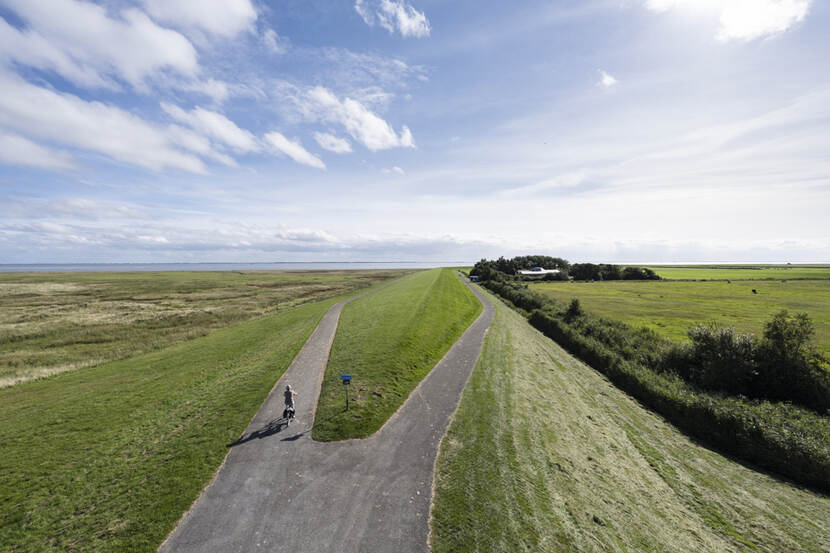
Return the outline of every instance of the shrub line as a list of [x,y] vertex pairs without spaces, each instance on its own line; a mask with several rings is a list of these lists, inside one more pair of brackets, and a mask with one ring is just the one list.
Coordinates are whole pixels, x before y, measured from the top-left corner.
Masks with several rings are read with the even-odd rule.
[[575,313],[560,309],[555,302],[521,285],[486,279],[484,286],[512,304],[527,317],[530,324],[584,362],[607,376],[615,385],[667,419],[689,435],[734,456],[826,493],[830,492],[830,420],[809,410],[786,403],[744,399],[699,391],[674,374],[654,371],[659,354],[647,347],[649,341],[660,340],[651,333],[632,329],[623,323],[597,319],[610,327],[605,336],[591,336],[588,332],[601,332],[595,328],[580,328],[568,321]]

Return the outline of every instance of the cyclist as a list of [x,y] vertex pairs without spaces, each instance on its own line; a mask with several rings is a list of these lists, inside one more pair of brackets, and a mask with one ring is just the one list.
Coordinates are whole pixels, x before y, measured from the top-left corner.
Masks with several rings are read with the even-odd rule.
[[295,409],[294,402],[294,398],[297,394],[291,387],[290,385],[286,385],[284,393],[284,398],[285,406],[284,417],[289,419],[293,417]]

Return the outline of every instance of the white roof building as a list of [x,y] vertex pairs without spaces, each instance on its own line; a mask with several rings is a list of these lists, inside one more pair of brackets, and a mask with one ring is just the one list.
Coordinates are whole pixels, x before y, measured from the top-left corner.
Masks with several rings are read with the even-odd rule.
[[529,270],[519,270],[518,273],[522,275],[535,275],[556,274],[561,272],[557,269],[544,269],[540,267],[536,267]]

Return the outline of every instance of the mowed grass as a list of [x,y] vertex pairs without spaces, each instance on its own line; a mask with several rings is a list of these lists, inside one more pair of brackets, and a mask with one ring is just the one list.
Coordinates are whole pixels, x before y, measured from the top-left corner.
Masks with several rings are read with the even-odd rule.
[[0,551],[7,553],[38,552],[154,552],[211,478],[228,451],[228,444],[238,439],[266,396],[300,349],[325,312],[338,298],[332,298],[239,324],[196,339],[129,359],[0,389]]
[[755,471],[698,445],[608,382],[603,376],[575,359],[490,295],[497,310],[480,358],[440,449],[436,470],[431,542],[433,553],[489,552],[494,553],[579,551],[583,552],[622,551],[665,553],[762,551],[767,552],[826,552],[830,543],[830,499]]
[[661,278],[676,280],[757,280],[821,279],[826,280],[830,279],[830,265],[815,265],[800,264],[796,265],[725,265],[667,266],[663,265],[648,267],[657,273]]
[[631,325],[649,327],[669,339],[686,340],[686,330],[699,323],[715,322],[725,326],[733,326],[741,332],[763,333],[764,324],[780,309],[808,313],[814,323],[816,332],[814,342],[824,353],[830,353],[830,280],[796,281],[707,281],[697,282],[675,281],[631,281],[530,283],[531,289],[564,302],[578,298],[583,308],[591,313],[623,321]]
[[[369,436],[380,428],[387,419],[400,407],[412,391],[482,311],[481,304],[452,270],[435,269],[409,276],[390,286],[346,305],[342,312],[318,402],[313,431],[313,439],[326,441]],[[344,387],[339,378],[339,374],[353,374],[350,389],[350,408],[346,412]]]
[[0,274],[0,387],[127,357],[165,347],[173,343],[205,335],[217,329],[296,306],[303,303],[350,292],[405,273],[405,271],[317,271],[301,272],[255,271],[229,272],[82,273]]

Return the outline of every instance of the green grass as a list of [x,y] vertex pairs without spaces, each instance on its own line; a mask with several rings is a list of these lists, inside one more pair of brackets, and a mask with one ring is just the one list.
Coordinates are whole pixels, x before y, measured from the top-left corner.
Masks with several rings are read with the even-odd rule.
[[523,318],[495,299],[496,313],[481,355],[453,421],[441,445],[436,473],[431,542],[433,553],[553,551],[722,552],[747,551],[826,552],[830,537],[830,498],[785,483],[700,446],[609,383],[602,375],[581,363],[527,324]]
[[[400,407],[412,391],[481,312],[481,304],[450,269],[435,269],[410,276],[382,290],[348,304],[343,310],[322,387],[313,428],[313,439],[326,441],[364,437],[373,434]],[[350,410],[346,412],[344,391],[338,375],[346,373],[354,376],[350,388]]]
[[0,388],[24,381],[124,358],[165,347],[173,343],[205,335],[220,328],[290,308],[303,303],[350,292],[405,273],[405,271],[320,271],[298,272],[258,271],[228,272],[77,273],[0,274]]
[[338,299],[332,298],[250,321],[158,351],[0,390],[0,550],[5,553],[32,552],[153,552],[212,477],[228,451],[227,446],[240,436],[268,393],[295,356],[327,309]]
[[757,280],[830,279],[830,265],[708,265],[686,266],[679,265],[673,266],[650,266],[661,278],[676,280]]
[[815,344],[826,353],[830,353],[830,281],[735,281],[731,282],[617,281],[582,283],[570,282],[529,283],[531,289],[564,302],[577,297],[586,311],[625,322],[633,326],[645,326],[672,340],[685,340],[687,330],[696,324],[712,321],[735,328],[742,332],[762,333],[764,325],[778,311],[786,309],[792,312],[808,312],[815,326]]

